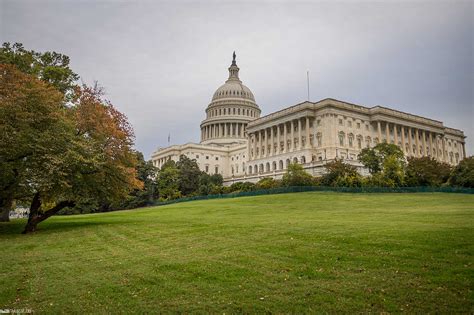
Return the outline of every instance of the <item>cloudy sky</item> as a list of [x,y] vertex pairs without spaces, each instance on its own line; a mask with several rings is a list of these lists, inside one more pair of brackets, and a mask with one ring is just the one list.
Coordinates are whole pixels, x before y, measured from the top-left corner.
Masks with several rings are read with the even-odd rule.
[[0,41],[22,42],[28,50],[60,52],[70,56],[73,69],[88,85],[96,80],[106,89],[107,96],[118,109],[127,115],[135,130],[137,147],[148,158],[157,147],[166,146],[169,132],[172,144],[199,142],[199,125],[213,93],[228,77],[227,69],[235,49],[242,80],[253,92],[264,115],[306,100],[306,72],[310,71],[311,101],[329,97],[370,107],[380,105],[443,121],[446,126],[465,130],[468,155],[474,153],[474,1],[305,1],[100,1],[42,1],[0,0]]

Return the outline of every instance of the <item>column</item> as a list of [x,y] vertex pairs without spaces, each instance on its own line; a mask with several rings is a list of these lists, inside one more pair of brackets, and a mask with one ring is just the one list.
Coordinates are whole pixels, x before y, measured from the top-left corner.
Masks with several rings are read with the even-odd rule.
[[291,137],[290,148],[290,152],[293,152],[295,149],[295,125],[293,121],[293,119],[290,124],[291,131],[290,132]]
[[406,155],[407,153],[405,149],[406,145],[405,144],[405,133],[404,126],[401,126],[401,137],[402,147],[402,151],[405,152]]
[[264,137],[265,141],[265,147],[264,154],[265,152],[265,157],[268,157],[269,155],[268,146],[269,144],[268,129],[264,129],[265,139]]
[[386,141],[389,145],[390,141],[390,137],[389,124],[390,123],[386,122]]
[[[248,139],[247,144],[247,161],[250,161],[252,159],[251,156],[251,152],[250,154],[251,148],[251,137],[249,134],[247,138]],[[244,169],[244,173],[247,173],[248,169],[248,165],[247,164],[247,169]]]
[[464,159],[466,157],[465,144],[466,143],[461,143],[462,147],[462,159]]
[[409,147],[409,151],[408,156],[413,156],[414,153],[413,152],[412,145],[413,147],[412,142],[412,128],[410,127],[408,127],[408,134],[409,140],[408,138]]
[[274,154],[274,129],[273,125],[270,129],[270,134],[271,138],[270,139],[271,143],[270,156],[273,156]]
[[422,156],[426,156],[427,155],[426,144],[426,134],[425,130],[422,130],[422,140],[423,152]]
[[287,124],[286,121],[283,125],[283,140],[284,144],[283,149],[283,153],[286,153],[287,151]]
[[415,144],[416,146],[415,157],[419,157],[419,130],[417,129],[415,129]]
[[394,141],[394,143],[397,147],[398,145],[398,134],[397,125],[395,124],[393,124]]
[[281,143],[280,136],[280,126],[278,123],[277,128],[277,152],[276,150],[277,154],[278,154],[282,153],[280,147],[280,141]]
[[305,129],[306,127],[305,134],[306,141],[305,144],[305,148],[309,148],[310,146],[310,128],[309,117],[306,117],[306,124]]
[[298,149],[299,151],[302,147],[302,127],[301,118],[299,118],[298,121]]
[[428,155],[432,157],[433,157],[433,145],[432,132],[429,132],[429,153]]
[[382,142],[382,138],[381,125],[380,121],[377,121],[377,126],[378,136],[378,140],[380,144]]
[[255,131],[252,135],[253,137],[253,159],[256,159],[257,157],[256,149],[257,147],[257,135]]
[[446,162],[448,161],[448,155],[446,153],[446,142],[444,136],[442,138],[442,153],[443,161]]

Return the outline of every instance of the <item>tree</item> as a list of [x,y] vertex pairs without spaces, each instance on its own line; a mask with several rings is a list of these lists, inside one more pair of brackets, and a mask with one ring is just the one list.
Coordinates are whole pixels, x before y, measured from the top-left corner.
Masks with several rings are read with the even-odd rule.
[[449,178],[451,172],[451,168],[449,164],[437,161],[436,159],[429,157],[420,157],[422,158],[409,157],[405,172],[405,184],[408,186],[439,186],[446,182]]
[[74,127],[65,110],[62,106],[62,94],[53,87],[21,72],[14,65],[0,65],[0,174],[0,206],[2,210],[2,220],[6,222],[14,200],[19,199],[23,200],[31,197],[35,188],[35,182],[29,178],[46,169],[49,155],[61,155],[63,146],[70,144],[71,137],[74,131]]
[[3,43],[3,45],[0,49],[0,64],[11,64],[16,66],[22,72],[34,76],[39,79],[50,84],[66,96],[69,101],[72,96],[73,91],[76,86],[76,82],[80,77],[70,69],[69,64],[70,60],[68,56],[55,52],[51,52],[39,53],[32,50],[28,52],[21,43],[15,43],[12,45],[9,43]]
[[143,183],[137,178],[135,153],[132,149],[133,141],[133,131],[125,116],[114,108],[112,104],[103,98],[103,91],[97,87],[92,88],[84,86],[76,91],[72,106],[67,108],[61,107],[61,111],[67,111],[67,119],[63,119],[67,124],[72,124],[73,128],[65,129],[63,133],[54,133],[54,139],[46,146],[48,153],[38,158],[39,164],[32,158],[28,164],[28,179],[33,192],[28,222],[23,233],[35,232],[38,224],[66,207],[72,207],[82,199],[94,198],[112,203],[122,201],[132,190],[143,188]]
[[282,181],[282,186],[311,186],[313,182],[313,177],[304,170],[303,166],[297,163],[290,163],[286,172],[283,176]]
[[152,161],[145,161],[142,153],[137,151],[135,154],[137,162],[136,169],[137,174],[137,178],[143,183],[143,189],[137,189],[133,190],[127,198],[125,202],[122,202],[119,206],[119,208],[133,208],[142,207],[150,204],[157,196],[158,192],[156,180],[158,169],[153,165]]
[[258,189],[269,189],[278,187],[281,185],[280,181],[278,181],[270,177],[266,177],[261,179],[257,182],[256,187]]
[[450,185],[463,187],[467,187],[474,188],[474,157],[472,156],[464,159],[454,168],[450,176],[449,181]]
[[181,155],[179,160],[176,164],[176,166],[179,171],[178,185],[179,189],[184,196],[189,195],[197,192],[199,188],[199,177],[201,172],[197,163],[194,159],[192,160],[185,155]]
[[354,166],[348,164],[339,159],[335,159],[335,160],[325,165],[326,170],[326,174],[323,175],[321,179],[321,184],[325,186],[340,187],[361,187],[362,179],[357,170]]
[[169,160],[162,166],[158,174],[157,185],[158,186],[159,198],[163,201],[175,199],[181,197],[181,193],[179,190],[179,171],[176,164],[173,160]]
[[397,145],[393,144],[389,144],[384,142],[378,144],[372,148],[366,148],[362,149],[358,156],[358,160],[368,169],[371,174],[375,174],[379,172],[383,171],[384,162],[386,158],[391,157],[397,161],[401,165],[403,165],[405,161],[403,152]]
[[198,182],[199,182],[198,194],[201,195],[205,195],[219,193],[222,189],[223,182],[223,178],[221,174],[216,174],[210,175],[204,172],[200,172],[202,173],[199,176]]

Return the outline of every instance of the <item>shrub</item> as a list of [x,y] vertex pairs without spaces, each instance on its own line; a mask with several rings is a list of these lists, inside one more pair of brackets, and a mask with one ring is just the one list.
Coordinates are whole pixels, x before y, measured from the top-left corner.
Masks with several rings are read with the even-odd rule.
[[449,184],[454,186],[469,187],[474,188],[474,157],[472,156],[462,160],[453,170],[450,176],[449,180]]

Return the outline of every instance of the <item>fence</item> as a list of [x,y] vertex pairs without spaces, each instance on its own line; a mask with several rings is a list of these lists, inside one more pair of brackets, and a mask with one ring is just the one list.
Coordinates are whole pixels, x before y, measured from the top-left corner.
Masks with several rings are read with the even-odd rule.
[[247,196],[254,196],[272,194],[277,194],[301,192],[319,191],[332,192],[359,193],[417,193],[422,192],[426,193],[431,192],[456,193],[474,194],[474,188],[452,187],[397,187],[393,188],[385,187],[338,187],[316,186],[293,186],[289,187],[281,187],[250,191],[243,191],[226,194],[221,194],[186,197],[173,200],[155,202],[151,204],[156,206],[172,204],[182,202],[213,199],[242,197]]

